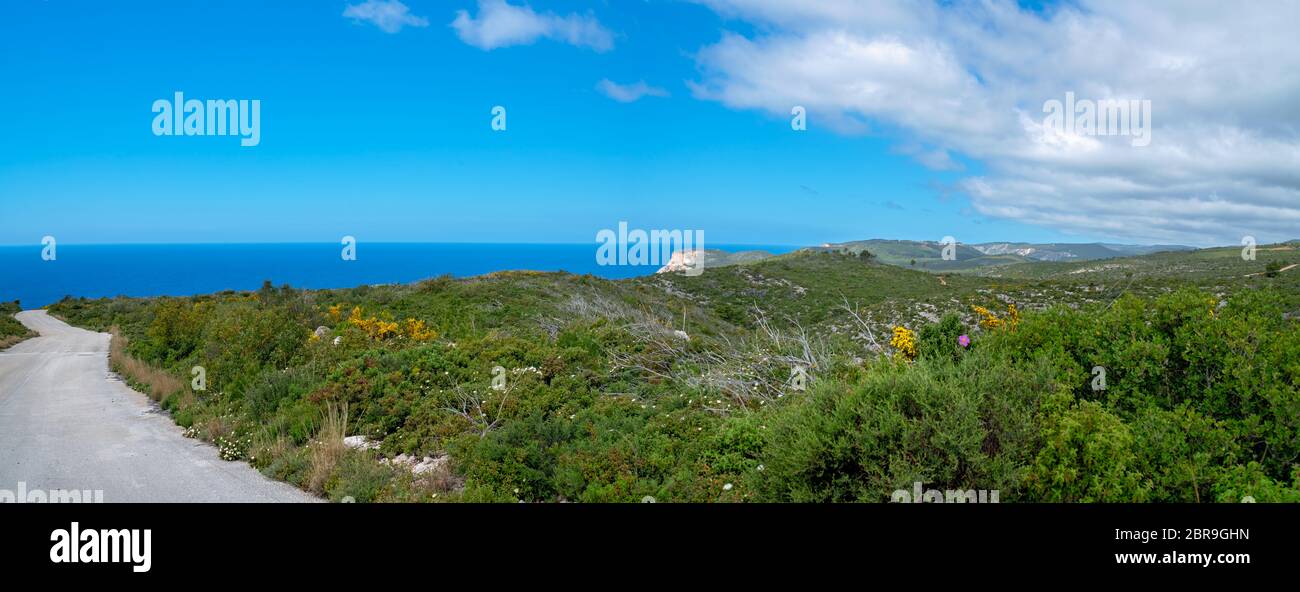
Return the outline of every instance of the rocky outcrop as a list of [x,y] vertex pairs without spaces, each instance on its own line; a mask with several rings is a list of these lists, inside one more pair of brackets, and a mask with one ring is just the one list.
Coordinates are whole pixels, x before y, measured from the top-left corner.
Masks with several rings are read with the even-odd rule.
[[770,253],[765,251],[746,251],[730,252],[713,249],[689,250],[674,252],[668,263],[659,269],[656,273],[669,273],[684,272],[694,269],[697,263],[702,263],[705,269],[729,266],[760,261],[774,256]]
[[704,251],[688,250],[680,250],[673,253],[668,263],[659,269],[656,273],[667,273],[686,272],[697,269],[697,265],[703,263],[707,260],[707,256]]

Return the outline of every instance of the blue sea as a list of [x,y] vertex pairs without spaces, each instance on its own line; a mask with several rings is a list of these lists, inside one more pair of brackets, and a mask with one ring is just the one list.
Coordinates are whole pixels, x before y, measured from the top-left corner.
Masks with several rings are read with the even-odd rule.
[[[20,300],[25,309],[39,308],[62,299],[65,295],[90,298],[124,296],[194,295],[230,290],[256,290],[266,280],[301,288],[342,288],[376,284],[407,283],[447,274],[465,277],[506,270],[564,271],[615,279],[653,274],[659,266],[601,266],[595,261],[596,244],[369,243],[358,243],[356,261],[345,261],[340,257],[342,246],[334,243],[290,244],[58,245],[54,261],[42,260],[42,246],[0,246],[0,301]],[[724,251],[763,250],[775,253],[790,252],[797,247],[766,245],[708,245]]]

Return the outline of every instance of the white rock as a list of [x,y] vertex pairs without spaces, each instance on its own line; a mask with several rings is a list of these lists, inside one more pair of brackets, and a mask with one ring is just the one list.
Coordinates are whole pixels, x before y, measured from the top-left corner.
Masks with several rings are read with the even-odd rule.
[[671,255],[668,263],[655,272],[660,274],[692,271],[703,265],[705,256],[703,250],[691,249],[693,250],[678,250]]
[[420,475],[442,469],[447,463],[447,456],[442,456],[438,457],[424,457],[422,461],[415,465],[411,470],[414,475]]
[[343,440],[345,447],[352,449],[363,450],[369,450],[378,448],[379,444],[370,440],[364,436],[360,435],[345,437]]

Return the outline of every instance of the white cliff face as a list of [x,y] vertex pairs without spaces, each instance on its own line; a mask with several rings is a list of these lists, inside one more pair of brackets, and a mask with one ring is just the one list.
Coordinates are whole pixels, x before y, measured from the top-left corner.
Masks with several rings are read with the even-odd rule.
[[1037,251],[1032,247],[1018,247],[1004,243],[995,243],[986,245],[969,245],[974,249],[986,255],[998,255],[1013,254],[1028,257]]
[[683,272],[696,268],[696,264],[703,263],[700,259],[704,258],[704,252],[696,250],[679,250],[673,253],[668,263],[655,272],[658,274],[663,273]]
[[1015,254],[1032,260],[1049,261],[1065,261],[1079,257],[1069,250],[1042,250],[1035,247],[1023,246],[1005,243],[991,243],[982,245],[969,245],[974,249],[986,255],[998,255]]

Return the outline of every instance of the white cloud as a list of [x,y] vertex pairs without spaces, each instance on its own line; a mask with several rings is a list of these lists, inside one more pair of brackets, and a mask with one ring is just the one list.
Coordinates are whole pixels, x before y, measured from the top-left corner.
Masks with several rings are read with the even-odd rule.
[[[746,21],[756,33],[748,36],[728,33],[696,54],[701,78],[690,85],[697,97],[787,118],[792,104],[808,108],[810,126],[824,125],[845,133],[873,132],[896,138],[901,151],[934,168],[951,169],[958,154],[984,164],[984,173],[959,181],[978,214],[1019,220],[1084,234],[1199,244],[1237,244],[1244,234],[1268,241],[1300,236],[1300,68],[1300,52],[1295,51],[1293,23],[1300,22],[1300,3],[1264,1],[1234,4],[1112,0],[1082,0],[1035,14],[1007,0],[943,2],[828,0],[817,2],[769,0],[701,0],[725,17]],[[1150,146],[1135,147],[1124,137],[1044,134],[1042,105],[1048,99],[1062,100],[1068,90],[1081,98],[1151,99],[1154,125]]]
[[478,0],[478,16],[471,16],[467,10],[459,10],[455,19],[451,24],[461,40],[470,45],[485,50],[490,50],[502,47],[531,44],[541,38],[545,38],[602,52],[613,48],[613,36],[593,15],[581,15],[574,13],[562,16],[549,12],[539,14],[526,4],[517,6],[509,4],[506,0]]
[[346,6],[342,16],[358,21],[368,21],[383,31],[391,34],[399,32],[403,27],[408,26],[420,28],[428,26],[428,19],[410,14],[407,6],[397,0],[368,0],[361,4]]
[[670,94],[665,89],[648,85],[645,81],[639,81],[633,84],[621,85],[603,78],[597,85],[598,90],[615,101],[626,103],[634,102],[646,96],[659,97],[666,97]]

